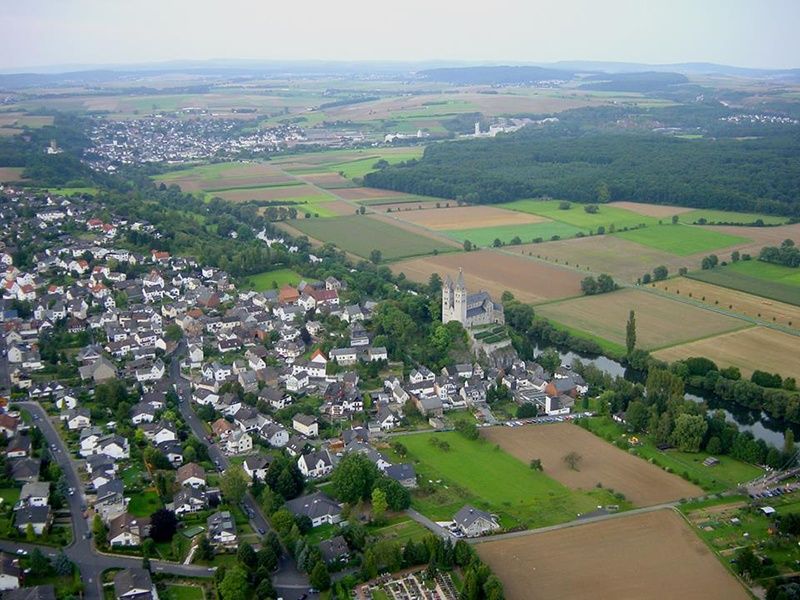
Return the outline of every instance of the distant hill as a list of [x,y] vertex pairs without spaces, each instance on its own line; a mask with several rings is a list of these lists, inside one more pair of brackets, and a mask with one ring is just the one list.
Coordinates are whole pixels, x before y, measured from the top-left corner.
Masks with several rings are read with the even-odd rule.
[[474,67],[462,67],[440,68],[418,71],[418,76],[433,81],[462,85],[522,84],[551,80],[571,80],[576,74],[572,71],[557,69],[552,69],[535,66],[476,66]]
[[580,85],[581,89],[600,91],[637,92],[644,93],[663,90],[671,86],[688,83],[689,79],[685,75],[678,73],[648,71],[644,72],[620,73],[592,75],[586,78],[587,83]]

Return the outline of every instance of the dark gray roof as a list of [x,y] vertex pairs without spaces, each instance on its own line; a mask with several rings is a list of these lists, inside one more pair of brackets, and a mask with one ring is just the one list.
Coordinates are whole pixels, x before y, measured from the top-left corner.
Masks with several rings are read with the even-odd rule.
[[307,516],[312,519],[322,517],[328,515],[337,515],[341,513],[341,506],[322,492],[317,492],[312,494],[299,497],[286,503],[286,507],[292,514],[300,516],[301,515]]
[[387,476],[397,481],[402,481],[410,479],[416,479],[416,474],[413,465],[409,463],[403,463],[399,464],[393,464],[386,468],[384,471]]
[[2,600],[55,600],[56,598],[53,584],[43,585],[9,590],[2,592]]
[[138,600],[151,597],[150,592],[153,586],[149,572],[141,568],[129,568],[121,571],[116,574],[114,578],[114,589],[116,598],[120,598],[139,590],[148,592],[145,594],[132,596]]
[[489,513],[481,510],[469,505],[465,505],[462,509],[457,512],[454,518],[455,523],[463,528],[466,528],[472,525],[477,519],[484,519],[493,522],[495,521],[494,517]]

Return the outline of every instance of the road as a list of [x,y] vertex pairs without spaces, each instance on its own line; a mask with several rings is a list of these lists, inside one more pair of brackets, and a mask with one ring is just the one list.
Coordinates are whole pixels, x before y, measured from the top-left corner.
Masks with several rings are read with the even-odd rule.
[[[87,539],[86,533],[91,530],[91,525],[83,515],[86,502],[75,462],[71,459],[68,449],[42,407],[36,402],[25,401],[15,403],[30,413],[45,439],[53,459],[61,466],[69,486],[75,489],[74,495],[66,496],[72,518],[73,530],[73,542],[65,548],[65,553],[79,568],[85,587],[84,598],[88,600],[99,600],[103,597],[101,585],[101,575],[104,570],[114,567],[119,568],[141,567],[142,562],[140,558],[126,557],[98,552],[93,543],[93,539]],[[153,571],[193,577],[211,577],[216,569],[195,565],[186,565],[151,559],[151,567]],[[57,552],[51,547],[5,541],[0,541],[0,549],[14,553],[20,547],[29,551],[38,546],[46,555],[53,555]]]
[[413,520],[425,527],[433,533],[444,539],[449,539],[454,543],[458,538],[445,528],[440,526],[435,522],[413,509],[408,509],[404,512]]
[[[206,445],[210,459],[222,472],[230,466],[230,460],[219,447],[210,441],[203,422],[194,411],[191,401],[191,387],[188,381],[180,375],[180,357],[184,356],[186,351],[185,339],[181,341],[173,352],[169,370],[169,377],[174,386],[179,399],[180,413],[194,435]],[[283,600],[294,600],[310,589],[307,576],[298,570],[294,561],[285,551],[273,576],[273,585]],[[242,503],[250,519],[250,523],[254,531],[265,532],[272,530],[259,505],[248,491]]]

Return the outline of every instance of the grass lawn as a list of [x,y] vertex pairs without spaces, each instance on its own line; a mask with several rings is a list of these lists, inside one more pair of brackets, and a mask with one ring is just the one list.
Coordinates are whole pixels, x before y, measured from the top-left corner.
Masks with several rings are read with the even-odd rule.
[[[705,467],[702,463],[710,455],[704,452],[690,453],[674,450],[660,451],[650,436],[638,435],[640,443],[630,451],[636,455],[663,468],[693,481],[705,490],[711,492],[721,492],[735,488],[738,484],[754,479],[763,473],[762,468],[722,455],[714,455],[721,463],[713,467]],[[590,431],[610,442],[620,439],[628,439],[625,428],[608,417],[585,419],[581,422]]]
[[440,252],[452,251],[454,248],[434,239],[422,236],[373,218],[355,215],[325,219],[299,219],[291,222],[291,226],[320,241],[333,243],[341,249],[368,259],[372,250],[377,249],[381,251],[383,260],[391,260]]
[[382,159],[391,164],[394,164],[421,157],[424,149],[423,147],[417,147],[413,148],[408,148],[403,151],[388,153],[379,152],[374,156],[357,160],[337,163],[327,165],[327,170],[338,173],[341,172],[343,176],[349,179],[357,177],[362,177],[368,173],[376,170],[374,166],[376,162]]
[[128,512],[135,516],[141,517],[148,516],[163,506],[158,495],[154,490],[150,489],[143,492],[138,493],[131,496],[128,508]]
[[13,506],[19,499],[21,491],[21,488],[15,487],[6,487],[4,488],[0,488],[0,499],[2,499],[2,505],[5,506],[9,505]]
[[142,480],[142,468],[138,465],[134,464],[121,471],[120,476],[126,487],[136,486],[141,484]]
[[253,290],[261,292],[274,288],[273,283],[279,288],[288,285],[296,285],[302,280],[302,276],[290,269],[278,269],[280,270],[267,271],[247,277],[247,283],[251,286]]
[[[484,440],[469,440],[455,432],[433,434],[429,433],[404,436],[401,443],[408,449],[408,460],[413,460],[421,482],[421,489],[414,492],[412,506],[433,520],[448,520],[467,503],[499,515],[502,526],[538,527],[573,520],[580,514],[596,510],[598,506],[620,503],[608,490],[573,491],[540,472],[534,471],[521,461]],[[444,450],[431,443],[432,439],[449,444],[449,450]]]
[[204,600],[204,593],[201,587],[190,585],[167,584],[163,593],[158,596],[164,600]]
[[595,230],[602,225],[608,231],[611,225],[618,231],[624,228],[638,227],[642,224],[653,225],[658,224],[658,219],[638,214],[622,208],[600,205],[597,213],[586,213],[584,204],[572,203],[567,211],[559,208],[561,201],[555,200],[519,200],[513,202],[496,205],[499,207],[544,216],[560,222],[574,226],[584,231]]
[[659,226],[658,225],[625,232],[618,232],[614,234],[618,237],[666,252],[681,256],[686,256],[703,252],[708,252],[735,245],[748,242],[748,238],[721,233],[711,230],[693,226],[668,224]]
[[324,540],[334,537],[339,532],[340,528],[338,525],[325,524],[314,528],[307,534],[306,538],[309,544],[317,544]]
[[785,224],[789,220],[785,217],[772,215],[768,215],[708,209],[700,209],[684,213],[679,215],[679,222],[687,224],[694,224],[701,219],[705,219],[708,224],[719,223],[750,224],[759,219],[765,224],[772,225]]
[[545,241],[551,241],[555,235],[560,239],[571,238],[583,230],[568,224],[554,221],[552,222],[535,223],[455,230],[449,230],[444,233],[456,240],[462,242],[467,239],[475,245],[483,247],[491,246],[495,239],[499,239],[504,243],[509,243],[514,237],[519,237],[523,243],[529,243],[536,239],[540,238]]
[[799,269],[752,260],[742,261],[713,269],[695,272],[688,275],[690,278],[753,294],[771,299],[796,305],[800,305],[800,269]]
[[394,542],[398,542],[404,545],[411,540],[417,542],[423,539],[430,534],[429,530],[415,521],[405,518],[398,522],[389,524],[383,527],[372,529],[370,527],[370,533],[384,539],[390,540]]

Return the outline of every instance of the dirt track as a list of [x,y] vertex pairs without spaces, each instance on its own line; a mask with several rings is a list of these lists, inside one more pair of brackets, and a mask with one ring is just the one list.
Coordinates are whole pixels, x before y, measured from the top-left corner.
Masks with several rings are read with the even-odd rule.
[[[533,458],[539,458],[542,462],[545,474],[573,489],[592,489],[599,483],[622,494],[637,507],[654,505],[703,494],[701,489],[677,476],[667,473],[658,467],[627,453],[576,425],[568,423],[528,426],[515,428],[495,427],[482,430],[482,435],[527,464]],[[571,451],[577,451],[582,457],[578,471],[569,469],[562,458]]]
[[676,512],[666,509],[641,514],[495,542],[482,543],[476,546],[477,552],[504,584],[506,598],[510,600],[582,600],[586,599],[639,600],[703,599],[736,600],[750,598],[745,590],[717,559]]

